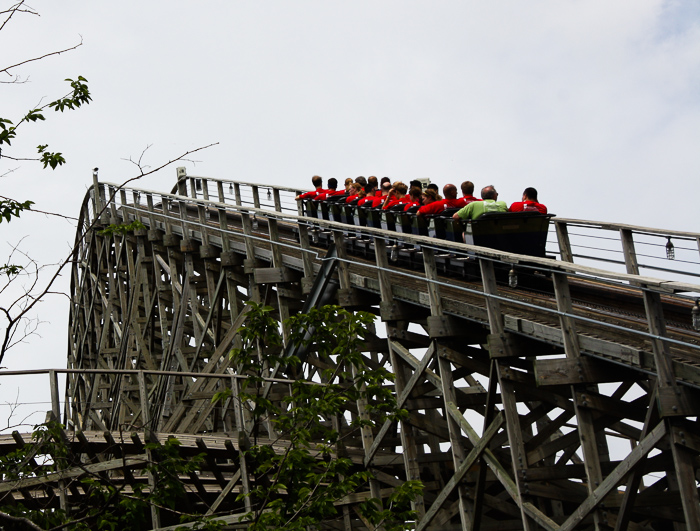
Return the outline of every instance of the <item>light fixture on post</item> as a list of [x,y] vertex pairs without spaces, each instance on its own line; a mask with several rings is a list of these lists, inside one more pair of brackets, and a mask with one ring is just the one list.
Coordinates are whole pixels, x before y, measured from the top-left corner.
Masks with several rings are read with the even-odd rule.
[[268,201],[272,200],[272,193],[270,188],[268,188],[267,195],[267,197]]
[[398,260],[398,244],[394,244],[391,249],[390,257],[390,261],[395,262],[399,261]]
[[311,240],[313,244],[318,244],[318,240],[319,241],[317,229],[313,229],[309,232],[311,232]]
[[513,266],[509,272],[508,277],[509,286],[512,288],[516,288],[518,284],[518,278],[514,268]]
[[667,259],[671,260],[675,260],[675,249],[673,244],[671,241],[671,237],[667,237],[668,240],[666,245],[666,249]]
[[254,215],[252,221],[252,229],[254,230],[258,230],[259,226],[258,221],[256,215]]
[[691,311],[692,319],[692,323],[693,329],[700,332],[700,299],[696,299],[695,305],[693,307]]
[[233,187],[231,183],[229,185],[229,194],[233,194]]

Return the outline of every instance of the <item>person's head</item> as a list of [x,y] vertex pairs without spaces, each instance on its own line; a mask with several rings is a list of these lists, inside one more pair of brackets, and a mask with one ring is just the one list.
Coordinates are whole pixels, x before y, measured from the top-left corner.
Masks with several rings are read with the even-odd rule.
[[465,181],[461,183],[461,189],[463,196],[469,196],[473,195],[474,189],[474,184],[470,181]]
[[336,190],[337,188],[337,179],[333,178],[329,178],[331,179],[328,179],[328,188],[332,190]]
[[383,182],[381,186],[382,195],[387,195],[389,191],[390,191],[392,187],[391,182],[387,181],[388,182]]
[[312,177],[312,183],[314,187],[318,188],[322,186],[323,182],[322,177],[321,177],[317,175]]
[[436,184],[432,183],[430,183],[427,187],[426,189],[434,190],[437,195],[439,195],[439,188]]
[[536,189],[532,187],[529,187],[524,190],[523,195],[523,201],[528,200],[537,202],[538,200],[538,194]]
[[363,176],[359,176],[355,179],[355,183],[358,183],[362,185],[363,186],[367,184],[367,179]]
[[422,194],[422,190],[420,187],[416,186],[412,186],[410,189],[409,193],[410,197],[413,202],[420,202],[421,200]]
[[423,204],[426,205],[442,199],[440,195],[437,192],[437,191],[431,188],[429,188],[424,191],[423,196]]
[[481,189],[481,198],[485,200],[485,199],[489,199],[496,200],[498,196],[498,194],[493,185],[489,185]]
[[405,196],[408,190],[408,186],[402,182],[398,181],[393,184],[393,188],[395,193],[399,198]]
[[363,191],[363,186],[359,183],[351,183],[350,188],[350,193],[353,194],[358,194],[362,189]]
[[391,181],[389,177],[382,177],[380,184],[383,186],[384,183],[391,183]]
[[346,178],[344,183],[346,191],[347,189],[348,191],[353,183],[353,179],[351,178]]
[[422,186],[421,181],[417,180],[411,180],[409,184],[409,188],[411,189],[415,187],[416,187],[422,190]]
[[376,176],[371,176],[367,179],[367,183],[371,185],[375,190],[378,188],[379,184],[379,182]]
[[457,197],[457,189],[455,185],[453,184],[446,184],[443,188],[443,194],[446,199],[456,199]]
[[375,190],[375,189],[369,181],[364,187],[364,190],[366,194],[373,194]]

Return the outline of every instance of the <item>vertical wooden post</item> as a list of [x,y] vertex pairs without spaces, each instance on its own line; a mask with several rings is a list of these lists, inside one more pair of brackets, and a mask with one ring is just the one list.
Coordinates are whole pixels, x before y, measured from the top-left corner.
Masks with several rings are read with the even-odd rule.
[[[516,502],[520,508],[523,527],[524,531],[530,531],[534,529],[534,525],[528,516],[524,508],[524,486],[521,472],[528,468],[527,457],[524,447],[523,434],[520,424],[514,385],[505,377],[502,365],[497,362],[496,370],[501,392],[503,407],[506,419],[506,428],[510,449],[512,465],[518,498]],[[493,263],[483,258],[479,261],[489,322],[490,334],[488,340],[490,353],[492,357],[500,358],[511,354],[509,345],[505,340],[503,319],[500,307],[500,302],[492,295],[498,295],[498,291]]]
[[49,370],[49,377],[50,391],[52,407],[52,411],[55,418],[58,422],[61,422],[61,415],[59,397],[59,388],[58,384],[57,373],[53,370]]
[[179,167],[176,169],[177,175],[177,181],[178,195],[184,196],[188,196],[187,189],[187,176],[185,167]]
[[[145,379],[145,375],[143,371],[138,371],[137,376],[141,411],[142,423],[144,427],[144,438],[146,443],[151,442],[152,434],[148,393]],[[153,528],[160,528],[160,518],[159,509],[154,505],[150,505],[151,517]],[[149,486],[151,490],[155,488],[155,479],[150,472],[147,474]],[[146,450],[147,457],[150,462],[154,459],[151,450]]]
[[246,211],[241,211],[241,217],[242,225],[244,234],[247,236],[245,240],[246,255],[246,259],[244,262],[244,272],[248,275],[249,283],[249,297],[251,301],[260,302],[261,296],[259,287],[254,280],[254,270],[256,266],[255,242],[252,238],[252,222],[250,218],[250,214]]
[[278,213],[282,211],[282,207],[281,202],[280,193],[279,189],[275,188],[273,190],[274,205],[275,209]]
[[620,234],[626,270],[628,274],[639,275],[639,268],[636,255],[632,231],[628,229],[620,229]]
[[259,191],[259,187],[255,185],[252,186],[253,204],[256,209],[259,209],[261,205],[260,204]]
[[342,231],[334,230],[333,233],[333,237],[336,248],[337,255],[339,259],[337,267],[339,278],[339,285],[340,289],[350,289],[350,279],[348,265],[348,257],[345,242],[345,238]]
[[[588,481],[588,491],[590,495],[603,481],[601,465],[601,457],[598,446],[605,443],[604,436],[598,437],[595,431],[591,410],[580,406],[576,397],[576,391],[597,391],[597,386],[590,387],[572,384],[571,389],[577,421],[579,436],[584,458],[584,463]],[[573,310],[568,281],[568,277],[564,273],[554,272],[553,277],[557,307],[560,313],[559,318],[563,336],[564,347],[567,358],[574,359],[580,358],[580,347],[573,320],[569,316]],[[605,517],[601,510],[597,509],[594,514],[594,521],[597,530],[603,524]]]
[[234,190],[235,204],[239,206],[243,205],[242,204],[242,199],[241,195],[240,184],[238,183],[234,183]]
[[554,220],[561,260],[566,262],[573,263],[574,261],[568,232],[568,228],[565,222],[561,222]]
[[95,220],[99,216],[102,210],[102,205],[103,201],[101,196],[102,190],[98,180],[98,173],[96,168],[93,172],[93,208]]

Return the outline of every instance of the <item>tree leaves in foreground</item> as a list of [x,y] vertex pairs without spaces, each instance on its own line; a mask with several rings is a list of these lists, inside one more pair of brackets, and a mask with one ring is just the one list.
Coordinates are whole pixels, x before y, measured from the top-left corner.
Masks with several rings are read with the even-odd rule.
[[[375,316],[366,312],[351,313],[337,306],[328,306],[289,318],[283,325],[288,335],[287,343],[297,348],[284,350],[279,323],[272,317],[273,309],[249,302],[252,308],[245,327],[240,329],[241,345],[230,353],[239,374],[248,375],[241,385],[240,402],[250,422],[250,448],[245,452],[253,468],[255,481],[249,496],[251,509],[244,518],[253,531],[278,529],[303,530],[329,519],[342,518],[335,503],[358,490],[367,490],[372,473],[351,460],[345,451],[344,439],[351,436],[358,437],[361,428],[376,429],[387,419],[396,420],[407,413],[397,409],[395,397],[390,386],[394,375],[372,363],[361,353],[366,331],[374,322]],[[419,481],[408,481],[396,490],[385,508],[377,499],[369,499],[361,505],[360,512],[370,523],[388,530],[410,529],[415,516],[410,503],[423,488]],[[297,374],[297,379],[289,384],[290,392],[280,403],[273,402],[266,393],[266,377],[277,366],[286,367],[286,373]],[[315,358],[314,366],[326,368],[315,373],[312,382],[302,377],[302,356]],[[365,415],[351,414],[359,400],[365,405]],[[273,445],[283,440],[284,452]],[[227,392],[214,398],[223,399]]]
[[[349,437],[359,438],[361,428],[375,430],[387,419],[397,420],[407,413],[397,409],[391,386],[392,375],[361,353],[366,331],[374,321],[374,315],[364,312],[352,313],[331,305],[289,318],[282,326],[292,347],[285,349],[280,327],[270,307],[248,302],[252,307],[230,354],[242,382],[238,397],[227,388],[212,399],[226,409],[238,407],[247,428],[239,434],[239,444],[250,480],[250,494],[239,494],[233,506],[249,508],[240,521],[253,531],[323,529],[323,523],[344,518],[338,503],[351,494],[368,492],[372,475],[358,460],[352,461],[344,443]],[[203,453],[194,457],[183,456],[176,438],[144,446],[149,457],[137,479],[126,481],[124,476],[89,471],[79,454],[74,454],[60,424],[52,421],[37,427],[30,443],[0,458],[4,482],[35,478],[67,469],[83,471],[56,488],[56,480],[43,503],[13,500],[11,491],[0,494],[0,529],[142,530],[151,529],[150,509],[155,506],[163,519],[176,524],[195,523],[193,529],[217,530],[222,523],[216,519],[231,511],[202,516],[203,503],[191,503],[196,494],[183,479],[200,473],[206,467]],[[397,531],[412,528],[416,518],[410,504],[423,489],[419,481],[405,481],[383,500],[368,498],[357,509],[364,521],[378,530]],[[289,392],[282,398],[269,392],[270,376],[277,366],[287,374],[297,373],[296,381],[287,380]],[[70,495],[70,512],[57,508],[59,490],[74,491],[77,484],[84,496]],[[365,414],[357,414],[357,404],[362,402]],[[108,451],[123,456],[124,451],[113,448]]]

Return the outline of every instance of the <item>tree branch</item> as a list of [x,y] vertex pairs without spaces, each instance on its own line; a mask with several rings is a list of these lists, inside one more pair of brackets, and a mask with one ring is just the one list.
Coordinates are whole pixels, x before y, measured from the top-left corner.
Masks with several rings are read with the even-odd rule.
[[[57,269],[43,289],[36,295],[31,295],[28,291],[23,299],[31,299],[31,301],[22,308],[19,313],[12,317],[6,309],[0,308],[0,311],[6,314],[8,321],[0,349],[0,362],[1,364],[6,353],[11,346],[16,343],[10,343],[17,325],[34,307],[39,302],[51,291],[51,288],[60,275],[63,269],[67,264],[71,263],[76,250],[85,236],[94,226],[100,222],[101,213],[105,212],[111,202],[119,191],[124,188],[127,184],[152,174],[176,162],[183,160],[189,155],[219,144],[216,142],[190,150],[146,172],[140,166],[140,174],[128,179],[116,188],[104,205],[100,212],[98,212],[94,219],[84,230],[80,240],[75,243],[67,257],[58,265]],[[19,301],[15,301],[9,308],[11,308]],[[36,279],[33,284],[32,289],[36,284]],[[96,189],[95,193],[99,193]]]
[[62,50],[51,52],[46,54],[22,61],[13,65],[0,69],[0,73],[6,73],[7,75],[11,75],[9,70],[23,65],[32,62],[38,61],[54,55],[59,55],[66,52],[74,50],[83,45],[82,36],[80,42],[74,46]]
[[44,531],[44,529],[35,524],[27,518],[23,517],[16,517],[2,511],[0,511],[0,518],[14,523],[18,523],[23,525],[30,529],[40,531]]

